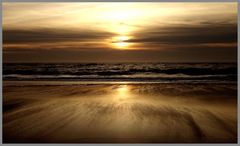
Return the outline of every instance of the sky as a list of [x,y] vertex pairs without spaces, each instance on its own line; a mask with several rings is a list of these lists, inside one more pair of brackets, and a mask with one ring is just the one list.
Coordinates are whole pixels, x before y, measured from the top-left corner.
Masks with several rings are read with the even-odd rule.
[[181,2],[137,3],[132,2],[122,3],[111,2],[89,3],[85,2],[71,3],[50,2],[44,3],[22,3],[12,2],[3,4],[3,62],[103,62],[237,62],[237,2],[217,2],[213,3],[207,2],[197,3],[193,2],[185,3]]

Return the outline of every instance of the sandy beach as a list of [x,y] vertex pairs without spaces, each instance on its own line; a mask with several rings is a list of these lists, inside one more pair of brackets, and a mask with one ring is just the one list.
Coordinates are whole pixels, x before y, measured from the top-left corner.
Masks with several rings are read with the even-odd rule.
[[2,3],[2,78],[3,82],[2,121],[3,144],[44,144],[48,143],[55,144],[79,144],[90,143],[103,144],[107,143],[122,144],[128,143],[177,144],[191,143],[196,144],[208,143],[215,144],[238,144],[238,59],[238,3],[233,1],[204,2],[200,1],[196,3],[171,1],[161,2],[117,2],[48,2],[40,3],[30,2],[22,3],[16,2]]
[[97,83],[89,83],[85,84],[77,83],[51,82],[41,82],[7,81],[3,81],[3,142],[6,143],[237,143],[237,84],[214,84],[154,83],[143,84],[139,83],[113,83],[109,84]]

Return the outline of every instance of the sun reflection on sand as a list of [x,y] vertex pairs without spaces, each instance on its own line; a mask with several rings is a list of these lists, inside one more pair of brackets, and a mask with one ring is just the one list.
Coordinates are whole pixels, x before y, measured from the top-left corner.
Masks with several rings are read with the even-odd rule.
[[120,85],[117,89],[116,95],[117,99],[122,100],[126,99],[130,97],[130,94],[128,85]]
[[[96,143],[100,142],[111,143],[136,143],[140,142],[153,143],[168,143],[173,142],[188,143],[197,142],[201,143],[214,142],[221,142],[230,143],[237,142],[237,104],[236,85],[217,85],[211,90],[212,84],[200,84],[196,85],[188,84],[136,84],[121,82],[113,84],[87,84],[69,85],[47,84],[47,86],[32,84],[21,86],[16,86],[23,81],[20,82],[4,83],[3,122],[3,138],[6,143],[19,142],[42,142],[46,143],[53,142],[59,142]],[[18,102],[19,100],[24,102]]]

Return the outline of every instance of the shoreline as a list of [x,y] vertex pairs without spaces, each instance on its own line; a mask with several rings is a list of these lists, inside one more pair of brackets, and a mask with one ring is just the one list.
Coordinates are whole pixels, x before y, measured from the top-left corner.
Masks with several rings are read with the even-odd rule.
[[237,85],[237,82],[223,82],[225,81],[219,82],[161,82],[157,81],[153,82],[149,81],[91,81],[73,80],[3,80],[3,86],[17,86],[19,83],[20,85],[18,86],[26,85],[74,85],[83,84],[87,85],[96,84],[129,84],[127,85],[136,84],[187,84],[191,85],[200,84],[222,84]]

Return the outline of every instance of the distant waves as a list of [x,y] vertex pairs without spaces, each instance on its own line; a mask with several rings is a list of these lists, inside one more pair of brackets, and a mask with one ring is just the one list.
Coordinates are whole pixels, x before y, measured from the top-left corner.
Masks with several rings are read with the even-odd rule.
[[52,64],[38,63],[40,64],[32,63],[17,64],[15,63],[4,63],[3,66],[3,79],[6,80],[57,80],[61,79],[66,80],[101,81],[141,81],[172,82],[237,82],[237,63],[120,63],[116,64],[90,63],[62,63]]

